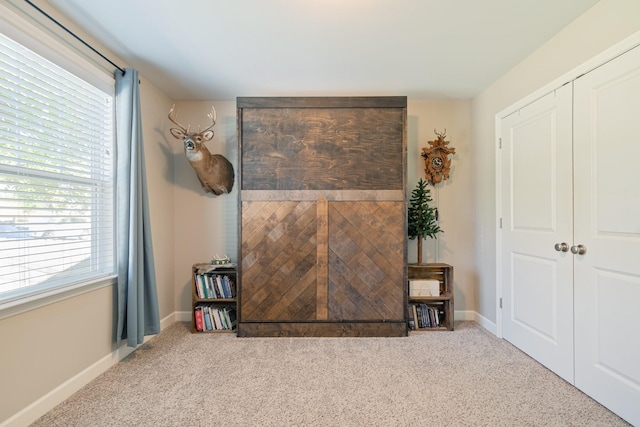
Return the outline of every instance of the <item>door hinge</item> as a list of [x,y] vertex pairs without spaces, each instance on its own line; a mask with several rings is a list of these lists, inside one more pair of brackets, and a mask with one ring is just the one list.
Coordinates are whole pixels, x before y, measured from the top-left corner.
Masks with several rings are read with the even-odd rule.
[[499,138],[499,149],[502,149],[502,138]]
[[503,305],[502,300],[502,298],[499,298],[499,306],[502,310]]
[[503,221],[501,217],[499,220],[499,228],[502,229],[503,225]]

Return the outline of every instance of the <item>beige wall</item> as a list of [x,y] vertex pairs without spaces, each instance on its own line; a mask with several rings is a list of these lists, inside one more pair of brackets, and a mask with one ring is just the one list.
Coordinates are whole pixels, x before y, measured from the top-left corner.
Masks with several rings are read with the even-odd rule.
[[[177,311],[189,312],[191,302],[191,266],[195,263],[210,261],[213,256],[227,254],[233,262],[237,262],[237,200],[238,176],[230,194],[217,196],[204,193],[193,169],[185,157],[182,141],[175,139],[166,131],[167,142],[171,144],[174,179],[173,191],[174,203],[174,222],[173,226],[175,235],[174,278]],[[210,123],[207,114],[215,107],[217,115],[213,139],[206,144],[212,153],[224,155],[233,165],[237,176],[236,119],[236,101],[213,102],[177,102],[176,107],[177,121],[185,126],[206,128]]]
[[[474,223],[472,186],[473,166],[471,128],[471,102],[467,100],[429,100],[409,99],[408,104],[407,184],[407,199],[419,180],[425,177],[424,168],[424,161],[420,155],[423,147],[429,147],[428,141],[436,140],[435,130],[442,132],[446,129],[446,140],[450,141],[449,147],[455,148],[456,152],[452,157],[450,179],[430,188],[434,206],[438,207],[439,215],[439,223],[444,232],[440,234],[437,240],[427,238],[423,244],[423,262],[444,262],[454,266],[455,312],[474,311],[474,294],[475,282],[473,246]],[[408,263],[417,262],[417,240],[408,240]]]
[[0,394],[2,401],[0,408],[0,423],[62,384],[113,351],[113,291],[111,287],[103,288],[23,313],[0,320],[0,336],[2,340],[2,351],[0,367]]
[[[421,148],[428,145],[427,141],[435,139],[434,128],[441,132],[447,128],[447,138],[456,149],[456,154],[453,158],[451,179],[433,190],[434,201],[438,203],[441,216],[441,225],[445,231],[437,241],[429,240],[425,242],[423,261],[448,262],[455,266],[456,311],[474,310],[473,294],[475,276],[473,266],[473,227],[471,183],[472,175],[470,101],[462,100],[408,100],[408,185],[412,190],[419,178],[424,176],[424,164],[420,156]],[[184,156],[181,142],[174,139],[175,207],[175,233],[176,245],[175,262],[176,306],[179,311],[188,312],[191,303],[190,284],[191,265],[195,262],[208,261],[212,255],[227,253],[237,262],[237,181],[231,194],[222,196],[204,195],[193,171]],[[182,102],[175,104],[179,122],[184,125],[190,124],[194,126],[207,124],[206,114],[213,104],[216,108],[218,120],[214,128],[216,136],[207,144],[212,152],[225,155],[237,170],[236,123],[235,101],[213,102]],[[409,241],[409,262],[416,262],[416,241]]]
[[487,321],[496,325],[496,231],[495,158],[496,152],[495,115],[515,102],[567,73],[626,37],[640,30],[640,2],[636,0],[601,0],[601,1],[474,99],[472,103],[472,132],[475,172],[473,177],[475,202],[475,261],[478,278],[475,310]]
[[142,77],[141,90],[141,100],[144,146],[149,198],[151,224],[158,295],[158,301],[161,320],[175,312],[174,266],[173,262],[176,245],[174,224],[173,159],[172,147],[167,137],[169,125],[166,115],[172,104],[169,98],[162,92]]
[[[0,313],[0,424],[41,399],[39,409],[46,408],[55,398],[48,400],[46,395],[75,377],[87,374],[95,365],[113,358],[114,350],[114,286],[107,286],[40,306],[22,312]],[[153,239],[156,267],[158,295],[161,320],[175,313],[175,293],[173,279],[174,226],[172,152],[165,135],[168,131],[166,114],[172,102],[160,91],[141,76],[141,100],[143,112],[142,117]],[[30,414],[14,419],[14,424],[21,425],[29,418]],[[110,56],[106,49],[100,48],[104,52]]]

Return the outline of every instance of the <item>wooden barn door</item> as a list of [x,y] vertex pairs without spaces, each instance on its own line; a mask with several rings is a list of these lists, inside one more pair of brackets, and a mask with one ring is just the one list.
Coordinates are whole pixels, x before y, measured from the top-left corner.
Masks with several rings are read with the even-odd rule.
[[241,217],[239,267],[239,336],[406,336],[405,306],[406,302],[406,207],[405,203],[406,123],[406,98],[402,97],[364,98],[238,98],[238,132],[241,173],[239,199]]
[[334,320],[359,320],[402,319],[404,306],[403,291],[404,264],[400,261],[404,253],[404,245],[402,223],[394,219],[403,216],[403,204],[399,202],[334,202],[329,204],[329,277],[328,318]]
[[[243,256],[242,318],[246,321],[259,321],[362,320],[403,319],[403,262],[397,262],[403,255],[402,223],[390,220],[402,214],[402,202],[334,202],[328,203],[279,201],[275,202],[247,202],[243,204]],[[328,221],[322,221],[327,215],[322,213],[323,205],[328,207]],[[321,230],[327,223],[326,231]]]
[[317,286],[317,202],[288,201],[266,202],[243,202],[242,235],[242,291],[241,295],[242,319],[248,321],[276,321],[289,320],[302,321],[315,320],[317,316],[316,298]]

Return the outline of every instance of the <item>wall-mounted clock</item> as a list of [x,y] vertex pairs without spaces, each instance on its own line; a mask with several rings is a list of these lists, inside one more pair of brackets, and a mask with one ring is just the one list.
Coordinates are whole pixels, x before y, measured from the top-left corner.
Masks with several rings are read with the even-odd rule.
[[434,130],[434,132],[437,136],[437,139],[433,141],[427,141],[431,146],[422,148],[421,156],[425,159],[425,170],[426,180],[433,184],[439,183],[449,178],[451,161],[448,156],[455,153],[455,148],[448,147],[449,141],[445,141],[446,129],[441,134]]

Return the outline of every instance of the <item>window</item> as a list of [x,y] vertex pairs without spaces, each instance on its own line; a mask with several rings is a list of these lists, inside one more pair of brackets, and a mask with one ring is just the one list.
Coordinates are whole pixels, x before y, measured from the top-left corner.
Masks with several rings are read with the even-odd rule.
[[0,33],[0,302],[100,279],[114,274],[114,204],[113,89],[105,92]]

